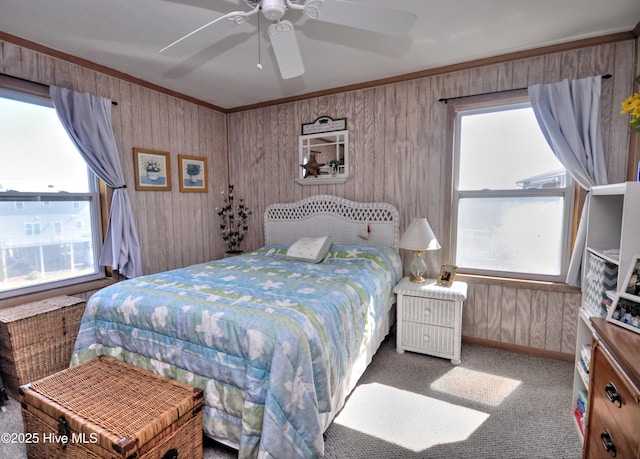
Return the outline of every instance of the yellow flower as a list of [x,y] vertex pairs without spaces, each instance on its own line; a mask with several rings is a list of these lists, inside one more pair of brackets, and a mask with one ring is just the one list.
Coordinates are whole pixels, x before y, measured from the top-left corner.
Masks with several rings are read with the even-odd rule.
[[633,132],[640,132],[640,93],[634,93],[633,95],[624,100],[621,104],[622,109],[621,114],[630,113],[630,120],[629,124]]

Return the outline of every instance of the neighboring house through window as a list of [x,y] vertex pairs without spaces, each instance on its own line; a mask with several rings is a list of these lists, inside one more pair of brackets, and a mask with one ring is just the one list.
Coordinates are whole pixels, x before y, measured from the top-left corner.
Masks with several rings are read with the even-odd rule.
[[54,288],[104,277],[104,270],[99,268],[97,259],[102,245],[100,214],[97,180],[78,152],[58,119],[50,99],[0,87],[0,298]]
[[527,97],[514,101],[459,105],[455,110],[454,170],[452,240],[453,261],[463,273],[536,280],[564,281],[568,264],[574,183],[545,141]]
[[28,236],[32,236],[41,234],[40,224],[36,222],[34,223],[25,223],[25,234]]

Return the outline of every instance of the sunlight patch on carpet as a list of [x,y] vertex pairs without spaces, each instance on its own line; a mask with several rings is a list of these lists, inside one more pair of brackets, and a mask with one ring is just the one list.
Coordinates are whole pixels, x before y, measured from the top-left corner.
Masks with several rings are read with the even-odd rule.
[[432,383],[431,388],[438,391],[477,402],[492,406],[499,406],[521,383],[521,381],[491,374],[472,370],[461,367],[456,367]]
[[436,445],[463,441],[473,434],[489,416],[489,414],[452,404],[428,397],[377,383],[359,385],[351,395],[348,403],[333,422],[415,452],[422,451]]

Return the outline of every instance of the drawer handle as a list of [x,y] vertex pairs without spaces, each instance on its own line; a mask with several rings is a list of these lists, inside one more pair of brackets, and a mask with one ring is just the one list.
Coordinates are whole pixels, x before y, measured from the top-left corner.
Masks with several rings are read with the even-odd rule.
[[611,382],[610,382],[605,386],[604,391],[607,397],[611,403],[618,403],[618,407],[621,408],[621,398],[619,393],[617,389],[613,383]]
[[179,457],[178,450],[174,448],[171,448],[163,455],[161,459],[178,459]]
[[616,457],[616,449],[615,444],[612,437],[608,430],[605,429],[601,434],[600,436],[602,444],[604,450],[612,454],[612,457]]

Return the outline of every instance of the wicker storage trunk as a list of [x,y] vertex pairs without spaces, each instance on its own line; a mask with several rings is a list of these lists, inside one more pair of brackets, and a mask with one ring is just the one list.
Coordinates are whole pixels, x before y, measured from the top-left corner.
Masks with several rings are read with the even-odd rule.
[[101,356],[22,387],[21,391],[26,449],[29,458],[124,458],[149,459],[202,458],[202,390],[136,368],[113,358]]
[[85,300],[68,296],[60,296],[29,303],[0,310],[0,372],[8,394],[17,399],[19,386],[62,370],[69,366],[72,352],[85,308]]

